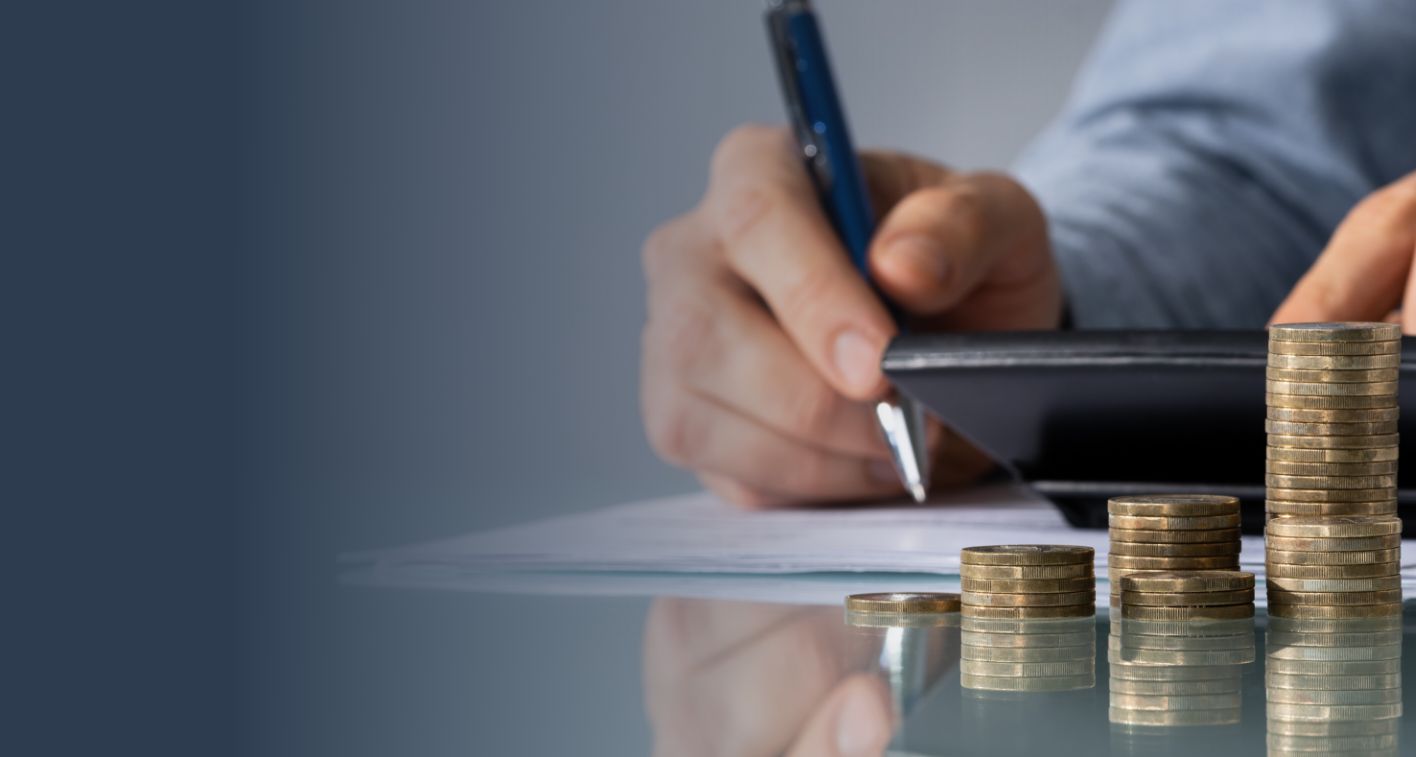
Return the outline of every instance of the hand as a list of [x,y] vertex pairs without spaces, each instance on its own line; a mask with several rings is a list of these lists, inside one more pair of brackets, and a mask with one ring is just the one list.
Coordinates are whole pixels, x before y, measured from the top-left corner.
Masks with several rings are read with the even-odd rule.
[[1366,197],[1352,210],[1334,234],[1328,246],[1274,314],[1271,323],[1326,321],[1366,321],[1387,320],[1402,324],[1404,334],[1416,334],[1416,279],[1412,275],[1412,260],[1416,253],[1416,172]]
[[[879,300],[853,268],[822,211],[787,130],[744,126],[723,140],[713,158],[708,189],[698,207],[656,229],[644,246],[649,318],[643,335],[642,406],[649,439],[662,458],[697,472],[707,487],[728,499],[750,506],[895,496],[903,492],[875,424],[870,403],[887,389],[879,364],[895,328]],[[873,277],[883,292],[913,315],[916,329],[998,330],[1052,328],[1059,324],[1062,298],[1041,209],[1018,183],[997,174],[957,174],[935,164],[899,154],[874,152],[861,157],[881,222],[869,253]],[[946,457],[935,464],[937,484],[969,480],[992,467],[988,459],[937,424],[931,430],[931,447]]]

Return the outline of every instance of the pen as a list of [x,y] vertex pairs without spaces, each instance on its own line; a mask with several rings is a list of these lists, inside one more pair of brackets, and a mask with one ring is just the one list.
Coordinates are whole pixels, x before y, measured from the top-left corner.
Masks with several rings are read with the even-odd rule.
[[[875,288],[870,275],[867,255],[875,224],[874,214],[832,76],[821,32],[809,0],[767,0],[766,23],[788,113],[807,169],[826,214],[860,274]],[[875,414],[901,480],[917,503],[926,498],[930,472],[925,442],[924,411],[916,402],[892,389],[887,397],[876,403]],[[904,327],[900,311],[882,297],[897,327]]]

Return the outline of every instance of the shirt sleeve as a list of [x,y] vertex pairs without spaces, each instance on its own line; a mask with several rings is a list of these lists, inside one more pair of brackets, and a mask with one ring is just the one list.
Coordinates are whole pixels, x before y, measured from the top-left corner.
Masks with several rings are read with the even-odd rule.
[[1394,0],[1184,0],[1122,0],[1107,24],[1060,117],[1023,153],[1016,172],[1045,208],[1075,327],[1140,327],[1223,328],[1261,326],[1316,256],[1347,211],[1366,194],[1416,169],[1416,4]]

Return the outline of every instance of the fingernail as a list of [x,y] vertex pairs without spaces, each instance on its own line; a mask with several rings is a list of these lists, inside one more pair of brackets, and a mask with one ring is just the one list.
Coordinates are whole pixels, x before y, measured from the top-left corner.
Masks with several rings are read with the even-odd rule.
[[949,266],[947,256],[933,239],[922,235],[913,235],[900,238],[890,243],[886,250],[888,255],[898,257],[920,273],[928,277],[936,284],[944,284],[947,277]]
[[880,379],[879,366],[880,352],[874,344],[859,332],[849,329],[842,332],[836,337],[833,348],[833,358],[839,377],[851,391],[863,394],[873,389]]
[[878,755],[890,736],[887,723],[880,717],[878,703],[873,700],[870,692],[862,688],[852,691],[839,710],[836,737],[838,751],[844,757],[863,757]]
[[874,460],[869,463],[868,468],[869,476],[878,483],[885,484],[893,484],[898,485],[900,482],[899,475],[891,462],[883,460]]

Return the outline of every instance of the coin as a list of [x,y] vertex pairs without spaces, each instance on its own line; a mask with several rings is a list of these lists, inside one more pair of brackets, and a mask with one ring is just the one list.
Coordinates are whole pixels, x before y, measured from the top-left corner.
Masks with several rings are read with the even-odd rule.
[[1340,423],[1397,421],[1399,417],[1399,409],[1395,407],[1360,409],[1314,409],[1275,407],[1267,407],[1266,419],[1289,422]]
[[1335,516],[1333,517],[1287,517],[1269,522],[1266,527],[1266,533],[1275,536],[1308,537],[1369,537],[1389,535],[1400,535],[1402,523],[1399,518],[1388,517]]
[[965,577],[961,579],[962,589],[966,592],[974,592],[1012,594],[1059,593],[1085,591],[1094,591],[1096,580],[1092,575],[1074,578],[1060,579],[980,579]]
[[961,578],[988,580],[1010,579],[1015,580],[1089,578],[1094,576],[1094,564],[1090,561],[1068,565],[1016,566],[961,564],[960,569]]
[[1228,542],[1163,544],[1122,542],[1113,540],[1110,544],[1110,554],[1123,556],[1176,557],[1199,557],[1233,555],[1239,554],[1241,545],[1237,540]]
[[1185,710],[1169,711],[1139,710],[1111,707],[1108,712],[1109,722],[1116,724],[1162,726],[1223,725],[1240,722],[1241,712],[1239,707],[1224,708],[1212,710]]
[[1240,604],[1254,601],[1254,588],[1250,588],[1231,591],[1165,592],[1147,591],[1134,591],[1124,588],[1126,582],[1123,578],[1122,604],[1167,607],[1193,607]]
[[1399,449],[1394,446],[1351,449],[1303,449],[1287,447],[1266,447],[1266,459],[1276,461],[1319,463],[1355,463],[1396,461],[1399,457]]
[[991,662],[1054,662],[1095,658],[1095,647],[1091,644],[1069,647],[1011,647],[962,645],[961,650],[961,659]]
[[845,610],[845,623],[851,627],[862,628],[889,629],[894,628],[932,628],[955,627],[959,626],[959,615],[957,611],[945,613],[906,613],[862,612]]
[[1401,629],[1369,630],[1320,633],[1306,633],[1276,630],[1269,630],[1267,637],[1267,645],[1272,648],[1284,646],[1330,646],[1347,647],[1398,646],[1402,643]]
[[1211,516],[1156,516],[1109,514],[1109,525],[1115,528],[1133,530],[1158,529],[1165,530],[1199,530],[1229,528],[1237,528],[1240,524],[1240,515],[1236,512],[1231,514]]
[[1091,563],[1094,559],[1094,549],[1090,547],[1065,545],[995,545],[991,546],[970,547],[963,549],[960,555],[961,563],[975,565],[1035,566],[1043,565],[1068,565],[1080,563]]
[[1329,342],[1323,343],[1303,342],[1270,339],[1268,346],[1269,355],[1329,356],[1382,355],[1399,355],[1401,351],[1401,340],[1390,340],[1359,342]]
[[1358,592],[1398,589],[1402,586],[1399,574],[1381,577],[1346,579],[1298,579],[1272,575],[1268,575],[1266,580],[1269,589],[1305,592]]
[[1237,543],[1241,536],[1239,528],[1227,528],[1208,530],[1178,531],[1169,531],[1161,529],[1127,529],[1113,528],[1109,531],[1112,542],[1139,543],[1174,544],[1204,543],[1208,544],[1219,543]]
[[1400,704],[1371,705],[1334,705],[1330,706],[1312,705],[1299,705],[1269,702],[1267,706],[1268,718],[1291,720],[1347,720],[1397,718],[1401,716],[1402,709]]
[[1130,664],[1175,667],[1204,666],[1232,666],[1243,665],[1253,662],[1256,658],[1255,647],[1201,650],[1163,650],[1129,647],[1122,646],[1114,637],[1108,643],[1108,664]]
[[1268,659],[1301,660],[1362,661],[1370,660],[1393,659],[1402,657],[1400,643],[1392,645],[1347,647],[1327,646],[1284,646],[1276,648],[1270,648],[1267,654]]
[[1401,601],[1401,589],[1360,592],[1297,592],[1275,588],[1267,591],[1269,606],[1280,604],[1319,605],[1333,606],[1372,605]]
[[1270,548],[1266,550],[1266,561],[1271,564],[1314,565],[1343,565],[1389,563],[1400,560],[1400,550],[1396,548],[1346,552],[1328,551],[1287,551]]
[[1270,340],[1326,343],[1337,342],[1400,341],[1402,334],[1400,325],[1386,322],[1305,322],[1298,323],[1272,324],[1268,330]]
[[1368,734],[1336,737],[1293,736],[1270,732],[1266,737],[1269,754],[1276,757],[1288,754],[1310,755],[1314,757],[1324,757],[1335,754],[1361,754],[1365,757],[1375,757],[1389,750],[1393,756],[1398,744],[1397,734],[1372,735]]
[[1242,679],[1237,674],[1231,678],[1197,681],[1141,681],[1113,678],[1109,683],[1109,691],[1114,694],[1151,695],[1198,695],[1236,692],[1242,689]]
[[1207,516],[1235,514],[1239,512],[1239,501],[1236,497],[1225,495],[1190,494],[1125,496],[1111,498],[1108,502],[1108,512],[1112,514],[1150,516]]
[[1122,649],[1147,649],[1161,651],[1198,651],[1222,649],[1255,649],[1255,643],[1252,628],[1249,633],[1220,636],[1160,636],[1122,633],[1109,635],[1108,643],[1118,640]]
[[1266,365],[1271,368],[1306,370],[1372,370],[1384,368],[1396,368],[1400,366],[1401,354],[1359,355],[1296,355],[1277,353],[1269,353]]
[[1346,515],[1397,515],[1397,503],[1393,500],[1385,502],[1355,503],[1299,503],[1276,501],[1266,501],[1267,514],[1273,517],[1325,515],[1339,516]]
[[1271,407],[1283,407],[1303,409],[1365,409],[1397,407],[1396,395],[1366,395],[1344,396],[1310,395],[1294,395],[1268,392],[1266,396],[1266,404]]
[[1139,570],[1162,570],[1166,571],[1183,570],[1221,570],[1238,568],[1238,555],[1211,557],[1141,557],[1121,555],[1108,555],[1108,567]]
[[1129,694],[1112,691],[1110,697],[1110,706],[1134,710],[1150,710],[1167,711],[1219,709],[1229,707],[1236,708],[1240,706],[1240,692],[1229,692],[1214,694],[1176,695],[1157,695]]
[[1269,735],[1321,738],[1395,735],[1401,726],[1397,719],[1375,720],[1330,720],[1316,721],[1272,720],[1268,721],[1267,728]]
[[1386,368],[1362,370],[1293,369],[1276,367],[1268,367],[1266,371],[1266,379],[1304,383],[1354,383],[1395,381],[1399,379],[1399,368]]
[[846,609],[855,612],[888,613],[947,613],[960,611],[960,594],[951,593],[913,592],[915,593],[870,593],[850,595],[846,599]]
[[995,676],[961,673],[960,682],[964,688],[980,690],[998,691],[1051,692],[1091,688],[1095,686],[1095,673],[1064,676],[1030,677],[1015,677]]
[[1146,620],[1160,620],[1233,619],[1253,616],[1254,609],[1252,603],[1218,606],[1194,607],[1154,607],[1125,604],[1123,598],[1122,614],[1123,618],[1132,618]]
[[1379,550],[1399,547],[1401,542],[1400,533],[1382,536],[1326,538],[1322,537],[1292,537],[1269,535],[1265,537],[1266,548],[1281,551],[1321,551],[1326,552],[1339,551],[1343,552],[1350,551]]
[[1361,463],[1326,463],[1292,462],[1268,459],[1266,463],[1265,472],[1271,474],[1310,476],[1356,476],[1393,475],[1397,473],[1398,465],[1396,460]]
[[1365,661],[1280,660],[1268,660],[1265,667],[1267,672],[1284,675],[1331,676],[1400,675],[1401,669],[1401,659],[1389,659]]
[[1268,487],[1266,493],[1267,499],[1279,501],[1304,502],[1377,502],[1396,498],[1395,487],[1347,490],[1341,489],[1291,489],[1275,487]]
[[1095,627],[1089,626],[1087,630],[1063,633],[1034,633],[1024,634],[981,632],[965,630],[961,634],[961,643],[966,646],[1015,647],[1043,648],[1048,647],[1065,647],[1081,645],[1093,646],[1095,642]]
[[1173,681],[1232,680],[1238,671],[1231,665],[1217,665],[1178,667],[1165,667],[1120,661],[1111,664],[1109,672],[1111,680],[1155,681]]
[[1270,630],[1278,632],[1314,636],[1351,633],[1372,633],[1384,631],[1401,631],[1403,626],[1401,617],[1375,617],[1360,619],[1311,619],[1271,618],[1268,625]]
[[1281,421],[1268,419],[1264,422],[1266,432],[1272,434],[1307,436],[1326,436],[1371,435],[1396,433],[1398,429],[1398,421],[1362,422],[1342,422],[1326,423]]
[[964,591],[962,595],[962,605],[1000,607],[1049,607],[1081,605],[1095,603],[1095,592],[1094,587],[1084,591],[1049,593],[1019,593],[1013,594]]
[[960,673],[998,677],[1066,676],[1090,674],[1094,675],[1095,659],[1088,658],[1056,662],[1030,662],[1026,663],[986,662],[976,660],[960,659]]
[[1089,617],[1095,614],[1094,602],[1090,603],[1061,606],[990,606],[966,604],[962,606],[963,617],[1003,619],[1029,619],[1079,617]]
[[1368,675],[1336,675],[1322,676],[1275,673],[1270,671],[1265,674],[1266,687],[1277,688],[1293,688],[1309,690],[1351,690],[1397,688],[1402,685],[1401,674]]
[[1271,603],[1268,608],[1269,617],[1312,618],[1356,618],[1390,616],[1399,616],[1402,611],[1402,604],[1398,602],[1390,602],[1383,604],[1361,605],[1328,605]]
[[1399,434],[1329,436],[1309,436],[1269,434],[1266,442],[1271,446],[1304,449],[1360,449],[1393,446],[1399,444]]
[[1130,637],[1145,636],[1177,636],[1185,639],[1202,638],[1217,636],[1244,636],[1252,639],[1254,625],[1252,619],[1243,619],[1224,621],[1208,620],[1201,622],[1179,621],[1152,621],[1122,618],[1117,612],[1110,617],[1111,634]]
[[1243,590],[1252,590],[1255,586],[1255,575],[1249,572],[1212,570],[1210,571],[1190,571],[1162,572],[1130,575],[1122,580],[1121,585],[1124,591],[1173,593],[1180,592],[1217,592]]
[[1399,577],[1400,567],[1398,561],[1384,563],[1373,563],[1350,565],[1298,565],[1271,563],[1266,563],[1266,574],[1269,579],[1279,579],[1284,581],[1303,580],[1330,581],[1365,580]]
[[1321,490],[1342,489],[1374,489],[1396,487],[1396,477],[1392,475],[1352,476],[1301,476],[1277,474],[1266,474],[1265,481],[1267,487],[1282,489],[1317,489]]
[[1019,635],[1048,634],[1082,632],[1095,633],[1095,624],[1089,613],[1084,617],[1064,617],[1021,619],[971,617],[964,614],[960,625],[964,632],[972,632]]

